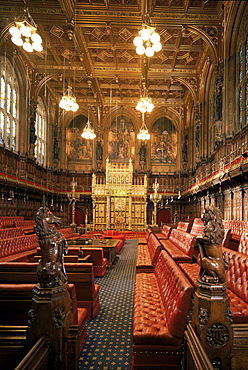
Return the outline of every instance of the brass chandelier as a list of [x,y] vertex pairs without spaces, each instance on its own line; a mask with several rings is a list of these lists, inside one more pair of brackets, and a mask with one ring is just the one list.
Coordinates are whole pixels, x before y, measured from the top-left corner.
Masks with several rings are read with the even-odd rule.
[[162,49],[162,45],[160,41],[160,36],[155,30],[155,28],[150,26],[149,16],[147,14],[146,17],[145,17],[147,21],[143,24],[142,28],[138,33],[139,35],[134,38],[133,43],[136,47],[136,53],[139,55],[144,55],[144,53],[147,57],[151,57],[155,54],[154,53],[159,51]]
[[41,36],[37,32],[37,27],[27,8],[26,8],[23,15],[18,18],[15,22],[15,26],[13,26],[8,30],[11,35],[11,40],[14,44],[18,46],[22,46],[25,51],[30,52],[37,51],[39,52],[43,50],[42,41]]

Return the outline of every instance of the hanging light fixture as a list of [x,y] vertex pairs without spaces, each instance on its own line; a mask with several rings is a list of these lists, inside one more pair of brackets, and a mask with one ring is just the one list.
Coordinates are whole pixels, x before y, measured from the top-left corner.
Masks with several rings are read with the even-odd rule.
[[144,116],[144,112],[142,115],[142,123],[141,127],[137,136],[138,139],[143,141],[148,140],[150,139],[150,135],[147,127],[145,123]]
[[88,139],[92,140],[96,137],[96,133],[95,135],[94,130],[90,122],[89,117],[88,115],[88,119],[86,124],[81,135],[81,137],[86,138],[84,139],[90,140]]
[[145,86],[144,91],[144,93],[142,97],[140,99],[137,104],[136,109],[142,113],[149,112],[149,113],[152,112],[153,108],[154,108],[154,104],[153,104],[151,99],[148,94],[147,88]]
[[15,22],[15,26],[13,26],[8,30],[11,35],[11,40],[14,44],[18,46],[22,46],[25,51],[29,52],[38,51],[42,51],[43,49],[41,36],[37,32],[37,27],[27,8],[26,8],[23,15],[18,18]]
[[72,87],[70,86],[68,86],[67,93],[64,95],[63,96],[59,104],[59,107],[67,111],[71,111],[75,112],[78,110],[79,106],[76,102],[76,99],[72,92]]
[[150,16],[146,15],[147,22],[143,24],[142,28],[138,33],[140,34],[134,38],[133,43],[136,47],[136,53],[139,55],[144,55],[144,54],[148,57],[152,57],[154,54],[154,52],[158,52],[162,49],[162,45],[160,41],[160,36],[156,31],[155,33],[155,28],[150,26],[149,23],[149,17]]

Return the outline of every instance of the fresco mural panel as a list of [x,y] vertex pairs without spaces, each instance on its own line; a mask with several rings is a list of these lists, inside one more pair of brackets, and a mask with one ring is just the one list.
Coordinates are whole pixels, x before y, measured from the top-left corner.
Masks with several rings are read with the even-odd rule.
[[108,137],[108,155],[110,160],[118,162],[127,162],[130,158],[134,159],[135,149],[135,138],[134,127],[132,122],[127,116],[121,115],[111,121]]
[[177,144],[176,129],[172,121],[165,117],[161,117],[153,124],[151,132],[151,162],[154,163],[175,164],[176,162],[177,148]]
[[92,160],[92,140],[87,140],[81,137],[82,132],[85,125],[87,121],[87,117],[81,115],[74,118],[69,125],[67,129],[67,159],[68,163],[83,162]]

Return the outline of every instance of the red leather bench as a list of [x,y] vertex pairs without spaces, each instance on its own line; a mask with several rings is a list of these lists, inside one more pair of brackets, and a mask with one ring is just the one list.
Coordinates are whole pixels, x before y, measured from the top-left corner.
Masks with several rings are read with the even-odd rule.
[[64,238],[68,240],[71,239],[75,239],[81,236],[80,235],[79,233],[75,233],[72,229],[68,227],[69,228],[57,229],[58,232],[62,233],[63,237],[66,237]]
[[145,236],[143,237],[138,238],[138,244],[147,244],[149,238],[152,233],[152,230],[149,228],[148,228],[145,233]]
[[180,369],[181,353],[185,326],[193,288],[184,275],[178,266],[168,255],[165,251],[161,251],[154,272],[147,273],[147,272],[136,274],[136,278],[134,294],[134,307],[133,326],[132,369],[151,369],[155,368],[166,369]]
[[[28,312],[32,306],[32,299],[34,295],[33,289],[36,284],[0,284],[0,325],[23,326],[28,326]],[[82,349],[85,342],[86,336],[86,326],[87,308],[78,308],[77,303],[76,290],[74,284],[68,284],[68,290],[70,294],[71,303],[71,307],[73,315],[74,320],[73,325],[78,325],[78,344],[79,354]]]
[[17,228],[22,228],[25,234],[34,233],[35,233],[35,221],[33,220],[25,220],[21,221],[14,221],[14,227]]
[[121,250],[124,245],[125,241],[125,234],[119,233],[118,231],[114,230],[106,230],[106,234],[105,232],[102,236],[103,240],[104,238],[119,239],[120,239],[120,241],[116,247],[116,253],[120,253]]
[[103,248],[81,248],[85,257],[85,255],[90,255],[89,259],[88,257],[88,262],[93,264],[93,269],[95,278],[96,277],[102,277],[105,275],[106,271],[107,268],[109,264],[108,260],[104,256]]
[[20,228],[10,228],[0,229],[0,240],[2,239],[15,238],[19,236],[24,236],[24,232],[22,228],[18,227]]
[[139,244],[138,247],[136,263],[136,272],[141,272],[153,270],[157,262],[159,254],[160,254],[162,247],[161,243],[153,233],[151,233],[148,240],[147,244]]
[[[229,266],[226,275],[226,281],[228,285],[227,293],[230,298],[230,306],[233,316],[233,323],[236,324],[244,323],[248,323],[248,281],[247,277],[248,273],[248,257],[241,253],[225,248],[223,248],[223,252],[229,263]],[[179,265],[185,275],[194,287],[195,291],[197,287],[196,280],[198,279],[200,271],[200,259],[197,264],[181,264]]]
[[225,229],[231,229],[231,238],[237,242],[239,242],[243,233],[245,232],[248,233],[248,221],[240,220],[227,220],[227,219],[222,221]]
[[190,230],[190,223],[188,222],[184,222],[180,221],[179,223],[178,221],[177,229],[185,232],[189,232]]
[[248,255],[248,230],[247,232],[243,232],[240,238],[240,240],[238,248],[238,252],[241,253]]
[[172,229],[173,228],[166,225],[163,225],[161,232],[162,233],[155,233],[156,237],[160,240],[161,239],[166,239],[164,240],[168,239]]
[[[87,320],[95,317],[98,313],[100,307],[99,294],[100,285],[94,283],[94,275],[92,263],[65,263],[65,267],[67,275],[68,282],[75,285],[78,304],[78,307],[85,308],[87,309]],[[38,263],[24,262],[0,262],[0,284],[17,283],[31,283],[36,284],[38,281],[36,270],[38,266]]]
[[[89,256],[85,262],[92,263],[93,265],[94,276],[97,277],[103,277],[109,264],[109,261],[104,256],[103,248],[89,248],[85,247],[82,248],[74,246],[69,246],[68,250],[68,254],[64,256],[64,262],[67,263],[80,263],[79,258],[80,248],[82,251],[84,256]],[[34,256],[34,262],[38,262],[40,258],[41,252],[40,248],[38,248],[37,251],[37,256]]]
[[1,226],[4,228],[10,228],[14,226],[14,222],[17,221],[23,221],[24,219],[24,217],[22,216],[1,216],[0,219]]
[[196,240],[196,237],[188,233],[173,228],[167,240],[160,239],[162,246],[168,253],[171,257],[173,259],[178,263],[188,262],[192,262],[192,258],[195,244]]
[[190,232],[191,235],[197,236],[202,235],[204,229],[204,225],[202,220],[200,219],[202,218],[195,218],[192,225]]
[[36,254],[37,249],[39,245],[38,242],[38,238],[36,234],[31,235],[19,236],[18,237],[0,240],[0,262],[9,261],[17,261],[23,259],[28,259],[29,256]]

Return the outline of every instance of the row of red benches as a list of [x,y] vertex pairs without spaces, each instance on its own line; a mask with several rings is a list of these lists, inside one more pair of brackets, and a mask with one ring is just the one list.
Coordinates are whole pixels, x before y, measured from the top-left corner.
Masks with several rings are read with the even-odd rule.
[[[188,312],[190,301],[188,294],[196,289],[196,280],[199,276],[200,265],[192,262],[192,254],[196,237],[184,231],[164,226],[162,232],[155,235],[149,228],[146,233],[146,237],[139,240],[136,268],[136,276],[134,310],[133,341],[133,369],[146,365],[157,366],[159,362],[165,366],[174,366],[180,368],[180,348],[183,338],[183,333],[186,323],[186,312]],[[230,305],[233,315],[234,324],[248,324],[248,234],[243,232],[237,252],[226,248],[230,229],[225,234],[225,238],[223,242],[223,251],[229,262],[229,266],[226,276],[226,280],[229,286],[227,292],[230,298]],[[176,318],[177,310],[182,309],[182,315]],[[171,311],[175,312],[175,316],[171,315]],[[181,330],[180,334],[175,330]],[[240,326],[236,331],[240,331]]]

